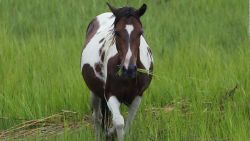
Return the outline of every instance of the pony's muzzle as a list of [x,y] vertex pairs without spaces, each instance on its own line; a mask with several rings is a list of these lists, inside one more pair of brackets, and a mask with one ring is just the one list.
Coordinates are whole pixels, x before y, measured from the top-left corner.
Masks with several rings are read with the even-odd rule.
[[124,65],[122,68],[122,75],[125,77],[131,78],[135,78],[136,77],[137,67],[136,65],[129,65],[127,70]]

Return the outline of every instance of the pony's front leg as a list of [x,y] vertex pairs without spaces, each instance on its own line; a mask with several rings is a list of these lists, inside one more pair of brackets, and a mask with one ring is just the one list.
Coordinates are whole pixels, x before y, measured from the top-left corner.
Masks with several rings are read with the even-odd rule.
[[130,125],[131,126],[132,121],[133,121],[136,114],[138,108],[141,102],[141,96],[136,96],[138,97],[134,97],[136,98],[134,99],[129,107],[127,121],[126,119],[125,132],[126,134],[129,130]]
[[110,110],[112,114],[112,119],[114,128],[115,128],[117,133],[118,141],[123,141],[124,139],[124,119],[120,112],[120,103],[116,97],[115,96],[111,96],[108,101],[107,103]]

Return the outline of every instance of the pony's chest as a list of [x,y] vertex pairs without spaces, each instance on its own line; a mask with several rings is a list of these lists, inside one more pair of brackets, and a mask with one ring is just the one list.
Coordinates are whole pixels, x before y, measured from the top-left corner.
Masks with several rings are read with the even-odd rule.
[[105,87],[107,95],[110,96],[115,95],[119,100],[121,102],[129,105],[133,100],[136,96],[142,96],[144,91],[148,86],[150,83],[152,77],[148,75],[140,74],[138,74],[136,78],[132,79],[128,79],[120,78],[117,76],[116,75],[108,76],[106,83],[106,87]]
[[125,80],[114,78],[112,79],[107,81],[108,88],[110,96],[113,95],[115,95],[119,100],[121,102],[129,105],[138,94],[138,87],[136,87],[136,80]]

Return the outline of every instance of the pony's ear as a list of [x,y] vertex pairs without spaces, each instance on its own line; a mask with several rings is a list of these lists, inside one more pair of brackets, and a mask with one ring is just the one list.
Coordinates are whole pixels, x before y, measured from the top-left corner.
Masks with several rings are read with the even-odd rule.
[[136,13],[140,18],[143,14],[144,15],[145,12],[147,8],[147,6],[148,5],[144,4],[137,10],[136,9]]
[[106,4],[107,4],[111,12],[116,16],[116,13],[117,9],[112,6],[107,2]]

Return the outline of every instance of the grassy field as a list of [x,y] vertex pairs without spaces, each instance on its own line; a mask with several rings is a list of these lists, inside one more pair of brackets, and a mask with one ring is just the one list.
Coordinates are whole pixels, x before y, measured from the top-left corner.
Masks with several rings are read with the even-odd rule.
[[[247,34],[248,24],[248,0],[156,0],[136,1],[129,0],[128,4],[135,7],[139,7],[145,2],[148,6],[148,10],[142,18],[146,38],[153,51],[155,76],[150,87],[145,93],[140,107],[130,133],[125,138],[129,141],[168,141],[211,141],[245,141],[250,140],[250,38]],[[108,10],[105,1],[99,0],[90,1],[86,0],[0,0],[0,131],[22,122],[18,118],[30,120],[45,117],[63,110],[69,110],[77,112],[82,115],[90,114],[89,97],[89,92],[82,78],[80,70],[80,57],[87,25],[93,17]],[[64,135],[46,138],[50,140],[84,140],[89,141],[94,139],[93,129],[83,126],[80,131],[72,133],[65,131]],[[109,2],[116,6],[124,6],[128,2],[110,0]],[[163,108],[163,110],[152,111],[151,108]]]

